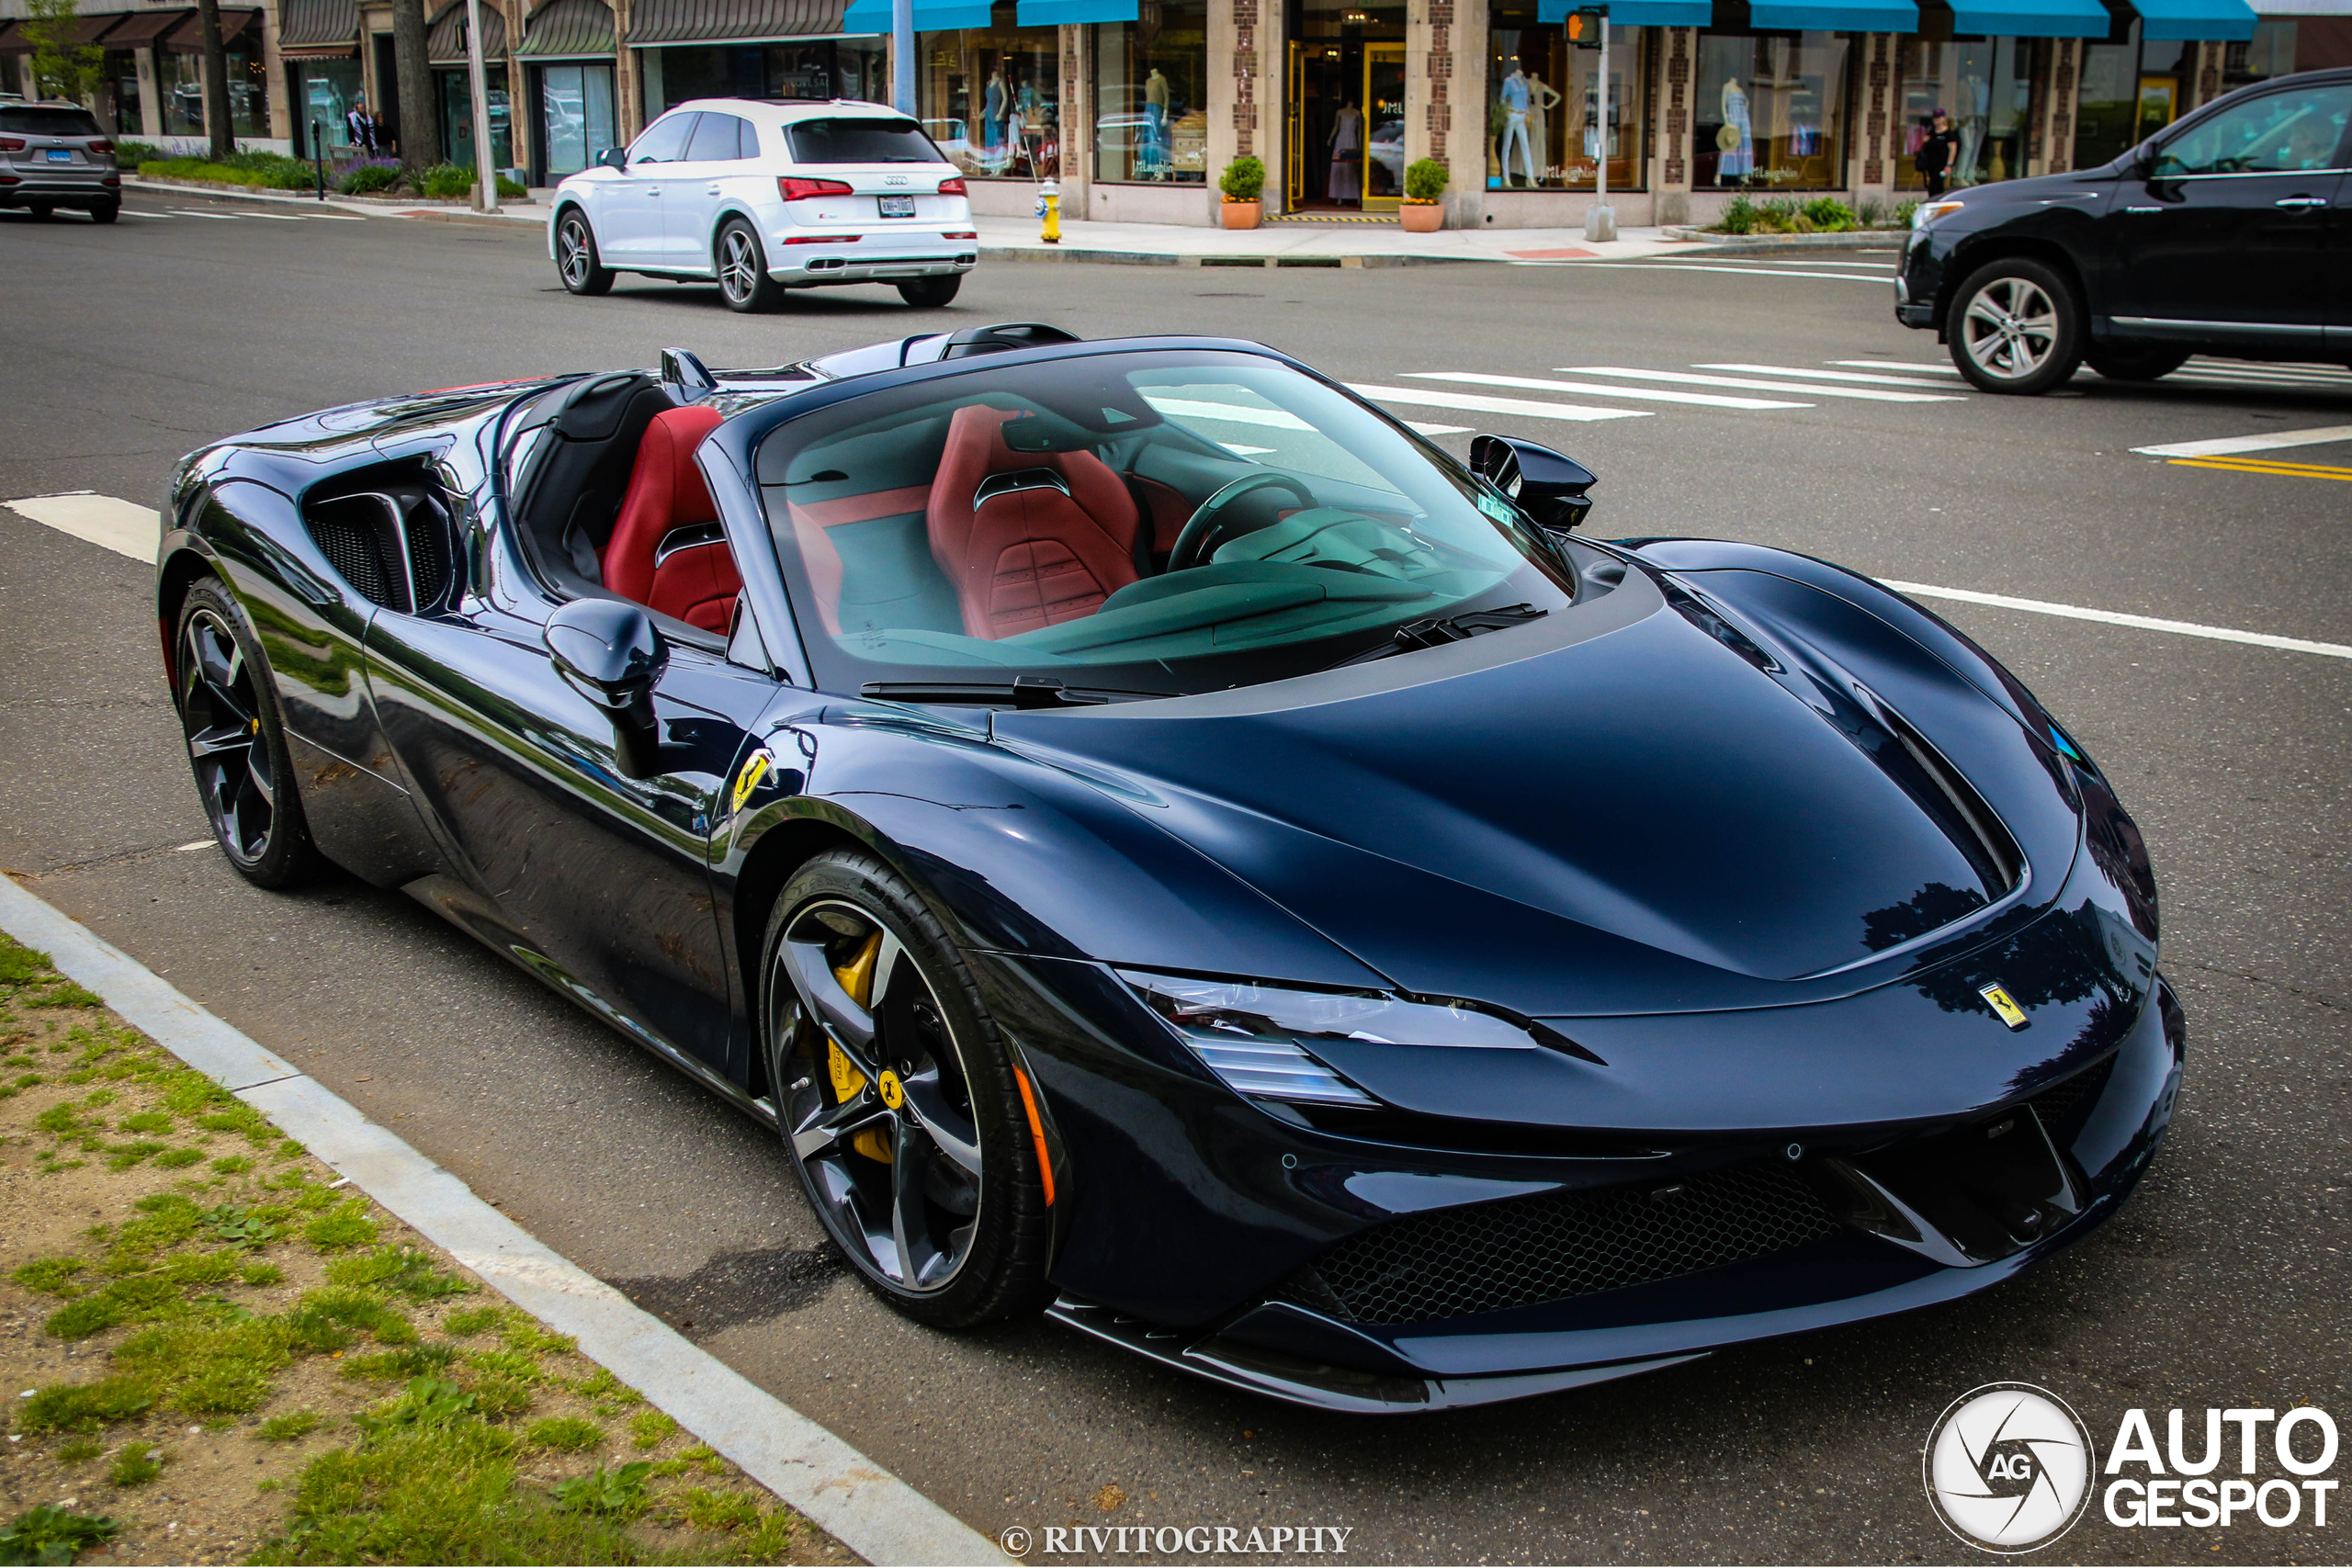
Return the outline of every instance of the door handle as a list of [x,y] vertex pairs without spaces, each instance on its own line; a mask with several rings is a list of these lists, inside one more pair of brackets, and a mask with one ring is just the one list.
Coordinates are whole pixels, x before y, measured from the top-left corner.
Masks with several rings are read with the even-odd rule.
[[715,184],[707,187],[706,195],[716,197],[721,194],[720,187]]
[[2330,204],[2326,198],[2304,196],[2299,196],[2279,199],[2273,203],[2274,207],[2286,209],[2304,209],[2324,208]]

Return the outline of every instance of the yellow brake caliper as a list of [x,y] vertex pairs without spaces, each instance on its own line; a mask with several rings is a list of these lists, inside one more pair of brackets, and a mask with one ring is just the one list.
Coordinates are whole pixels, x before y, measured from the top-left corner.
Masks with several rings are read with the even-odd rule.
[[[882,936],[878,931],[870,936],[849,964],[834,967],[833,976],[850,998],[862,1008],[871,1009],[871,990]],[[830,1037],[827,1042],[828,1069],[837,1103],[847,1103],[865,1089],[867,1080]],[[893,1156],[891,1145],[879,1130],[870,1128],[854,1135],[851,1141],[852,1149],[881,1163],[891,1163]]]

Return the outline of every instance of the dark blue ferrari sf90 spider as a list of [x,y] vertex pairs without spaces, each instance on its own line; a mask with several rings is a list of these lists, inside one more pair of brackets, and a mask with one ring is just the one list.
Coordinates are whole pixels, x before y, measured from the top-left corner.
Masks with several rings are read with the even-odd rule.
[[1932,614],[1850,571],[1752,544],[1579,537],[1593,476],[1539,446],[1482,435],[1465,464],[1296,361],[1247,342],[1168,337],[1095,342],[1021,323],[908,339],[785,367],[714,374],[680,350],[660,367],[467,388],[332,410],[207,446],[177,471],[157,578],[164,657],[198,785],[225,853],[255,884],[284,886],[326,861],[415,897],[781,1134],[816,1214],[870,1287],[913,1319],[951,1329],[1035,1312],[1197,1375],[1327,1409],[1427,1410],[1553,1391],[1982,1291],[2076,1241],[2125,1200],[2165,1128],[2182,1066],[2184,1019],[2156,968],[2157,897],[2141,838],[2102,772],[2014,677]]

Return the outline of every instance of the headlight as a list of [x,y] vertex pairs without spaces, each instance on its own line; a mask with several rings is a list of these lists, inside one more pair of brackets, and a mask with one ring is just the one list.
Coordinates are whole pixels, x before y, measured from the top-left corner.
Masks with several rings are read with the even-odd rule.
[[1947,199],[1919,204],[1915,209],[1911,226],[1915,229],[1924,228],[1938,218],[1961,209],[1965,203],[1959,199]]
[[1464,1008],[1410,1002],[1375,994],[1310,992],[1241,981],[1216,981],[1122,970],[1117,973],[1220,1080],[1245,1096],[1298,1103],[1366,1108],[1379,1104],[1311,1054],[1317,1040],[1463,1048],[1529,1048],[1531,1036],[1504,1020]]

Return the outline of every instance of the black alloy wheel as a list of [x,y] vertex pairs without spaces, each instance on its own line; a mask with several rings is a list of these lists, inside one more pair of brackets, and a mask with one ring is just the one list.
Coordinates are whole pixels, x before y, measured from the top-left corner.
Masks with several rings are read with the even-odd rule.
[[904,301],[910,306],[928,308],[943,307],[953,301],[960,289],[961,275],[949,274],[911,279],[899,283],[897,287]]
[[2068,380],[2082,362],[2085,337],[2082,310],[2069,283],[2052,266],[2029,257],[1996,259],[1970,275],[1954,296],[1947,326],[1948,347],[1957,368],[1980,390],[2033,396],[2050,390]]
[[868,1285],[903,1314],[937,1327],[961,1328],[1040,1310],[1051,1297],[1045,1275],[1049,1224],[1036,1142],[1014,1066],[945,931],[904,882],[872,854],[842,848],[817,856],[795,874],[770,919],[763,947],[763,1032],[775,1104],[793,1164],[821,1222]]
[[197,786],[216,837],[235,870],[255,885],[273,889],[294,886],[315,873],[320,860],[308,833],[266,662],[234,598],[215,580],[194,584],[183,604],[175,642],[175,698]]
[[2190,349],[2158,344],[2135,343],[2089,347],[2083,357],[2088,367],[2104,378],[2121,381],[2148,382],[2160,378],[2183,366],[2190,356]]
[[118,220],[120,209],[119,201],[97,204],[90,209],[90,217],[94,222],[102,224],[112,223]]
[[560,276],[566,290],[575,295],[591,297],[605,295],[612,287],[616,274],[603,266],[592,227],[582,211],[576,208],[568,208],[557,226],[556,247]]
[[773,310],[782,299],[784,289],[769,276],[761,242],[752,224],[739,218],[730,220],[720,228],[714,245],[714,265],[726,304],[739,312],[755,313]]

